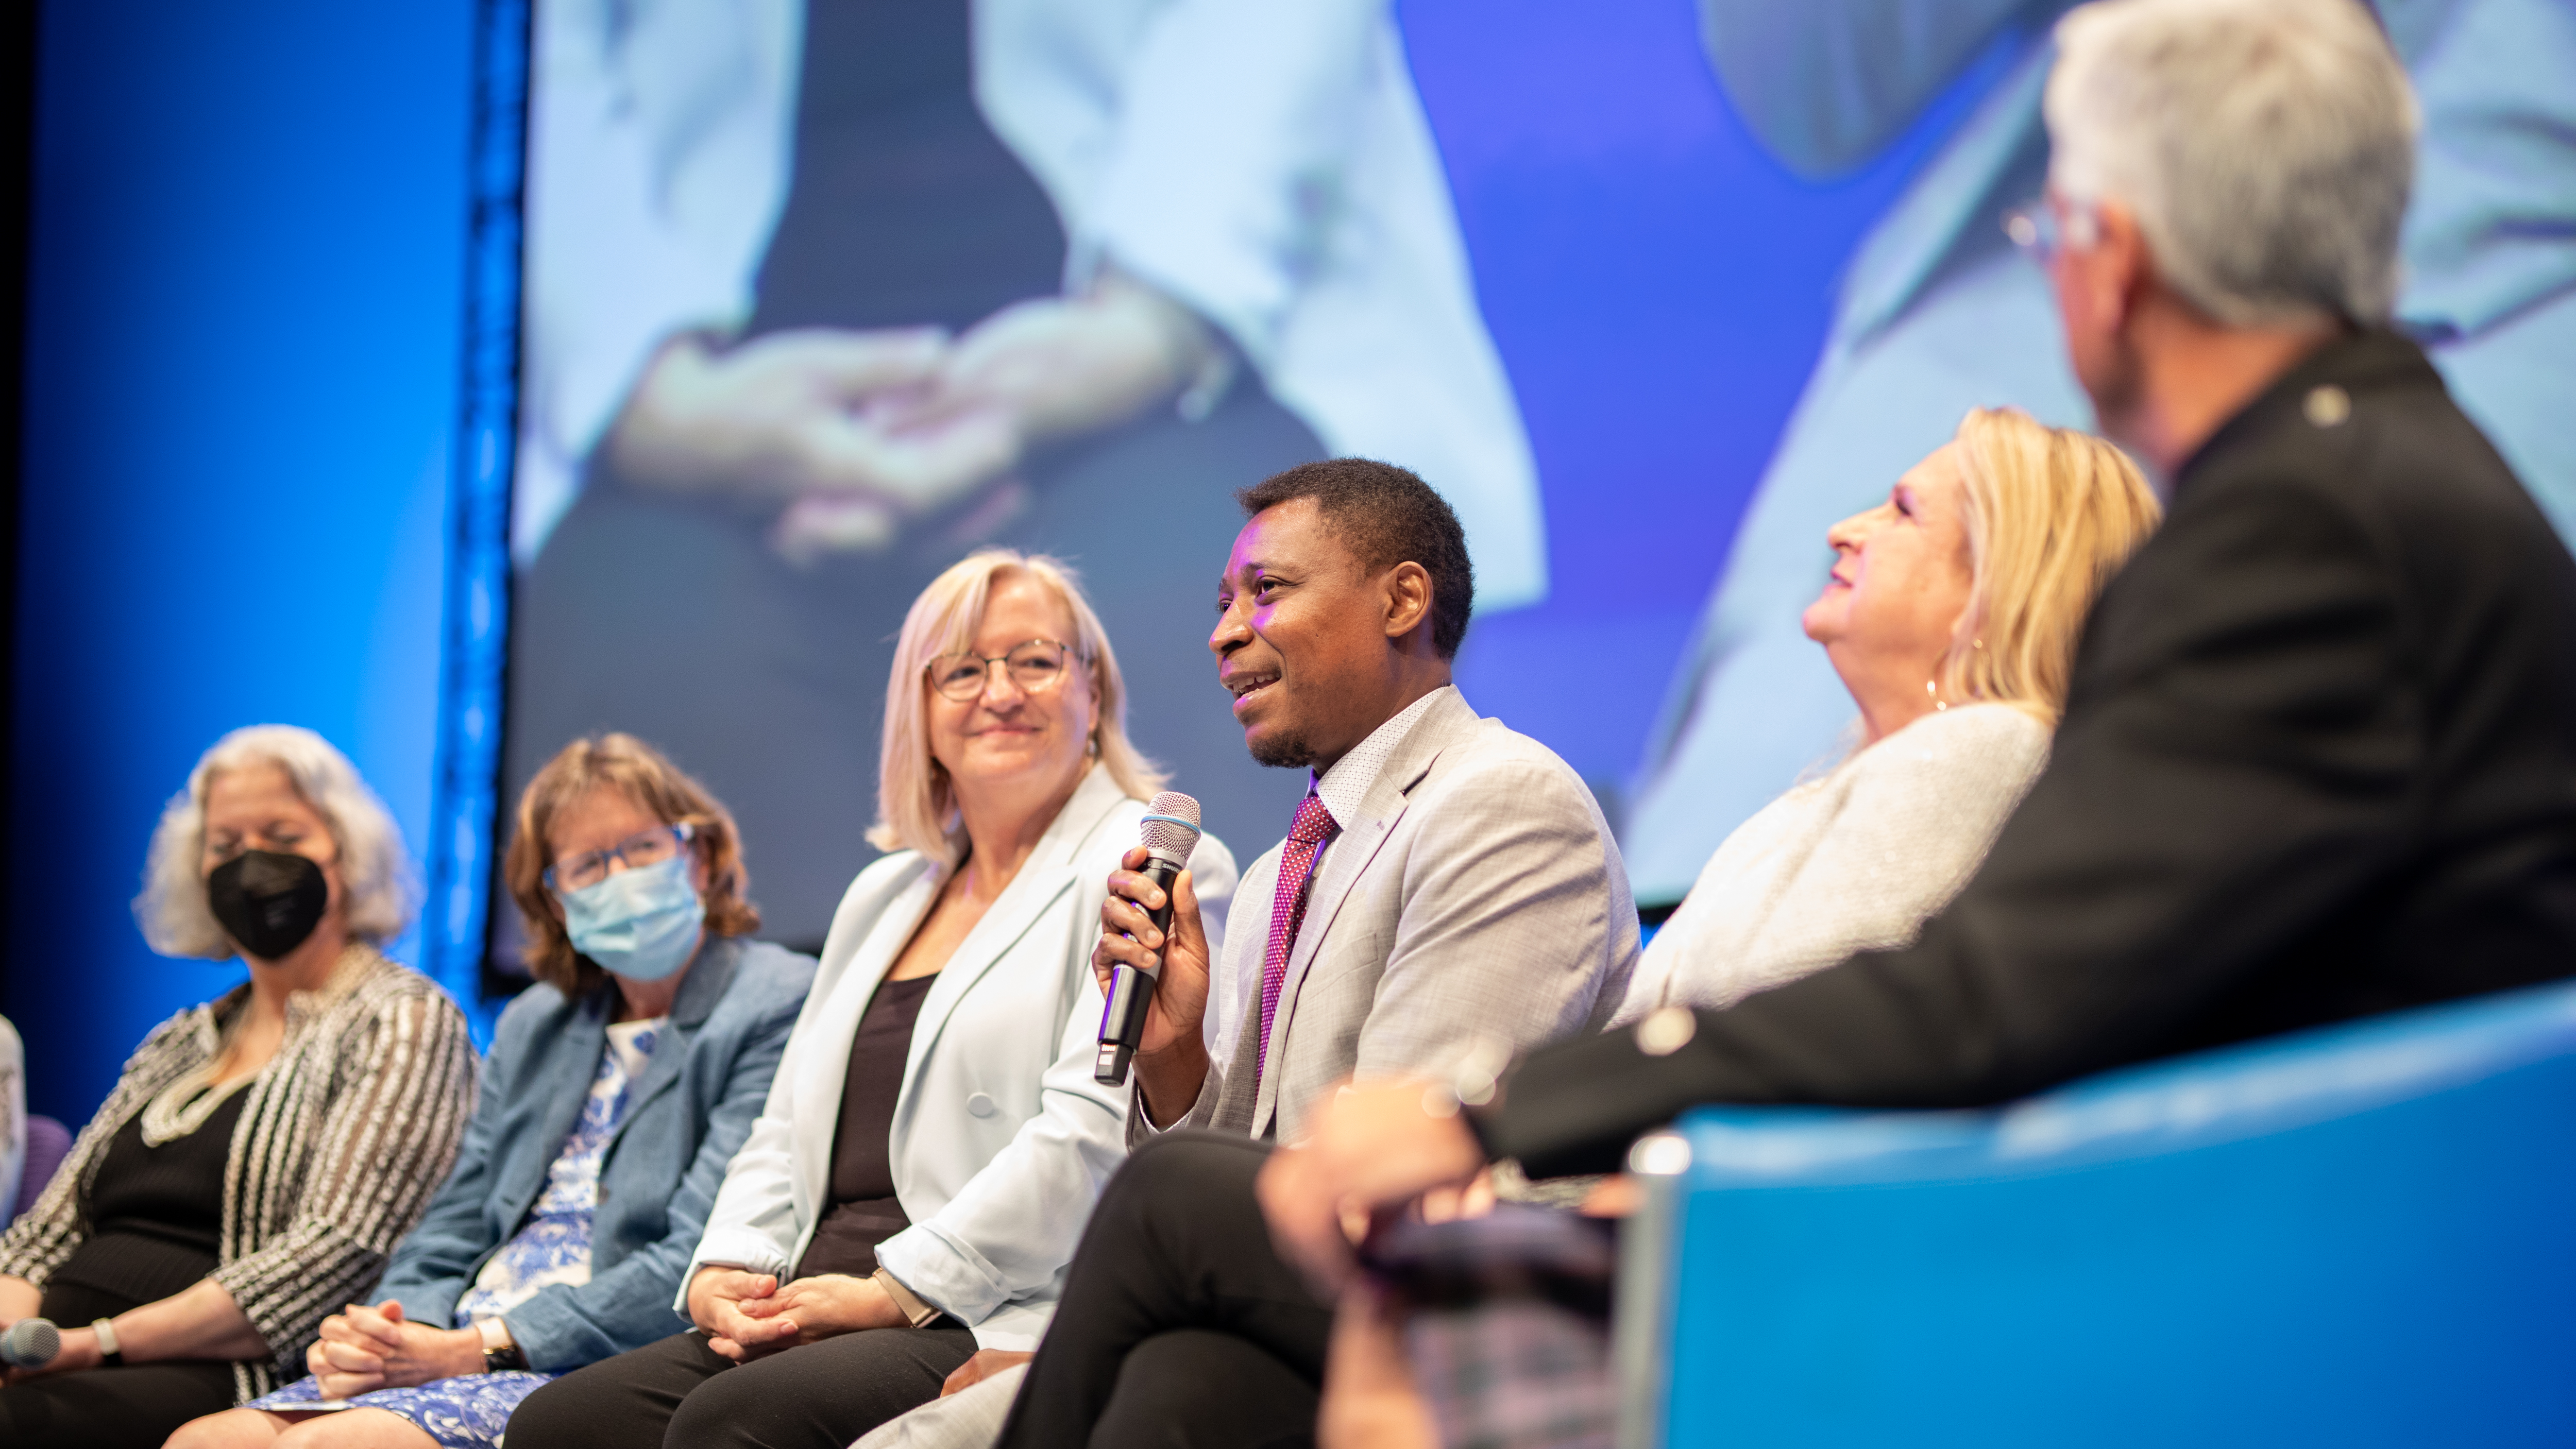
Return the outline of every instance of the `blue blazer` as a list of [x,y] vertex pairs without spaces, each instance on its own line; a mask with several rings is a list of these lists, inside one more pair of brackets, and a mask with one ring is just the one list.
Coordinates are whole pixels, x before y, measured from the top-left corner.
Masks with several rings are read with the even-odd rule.
[[[502,1316],[533,1370],[559,1373],[630,1351],[688,1327],[672,1304],[728,1165],[759,1115],[815,971],[814,959],[766,943],[710,936],[673,1002],[669,1036],[657,1048],[603,1157],[588,1283],[550,1286]],[[481,1094],[452,1174],[388,1266],[377,1297],[399,1300],[406,1319],[444,1328],[483,1265],[523,1223],[577,1119],[603,1056],[616,990],[610,982],[576,1002],[544,983],[523,992],[499,1018]]]

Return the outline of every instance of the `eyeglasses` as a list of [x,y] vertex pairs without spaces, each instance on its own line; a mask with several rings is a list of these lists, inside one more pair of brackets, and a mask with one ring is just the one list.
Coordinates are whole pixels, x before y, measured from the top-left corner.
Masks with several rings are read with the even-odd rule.
[[2090,248],[2100,240],[2098,212],[2089,204],[2070,203],[2048,196],[2036,197],[2006,212],[2001,221],[2006,235],[2018,247],[2044,266],[2067,246]]
[[694,836],[694,827],[685,822],[641,831],[605,849],[586,852],[560,860],[542,874],[546,886],[558,893],[581,890],[606,879],[619,863],[630,869],[655,865],[674,858]]
[[969,652],[946,653],[935,657],[926,665],[926,678],[941,695],[956,702],[972,702],[982,694],[993,663],[1004,664],[1013,683],[1026,694],[1040,694],[1058,687],[1065,676],[1071,647],[1053,640],[1035,639],[1014,646],[1001,656],[984,656]]

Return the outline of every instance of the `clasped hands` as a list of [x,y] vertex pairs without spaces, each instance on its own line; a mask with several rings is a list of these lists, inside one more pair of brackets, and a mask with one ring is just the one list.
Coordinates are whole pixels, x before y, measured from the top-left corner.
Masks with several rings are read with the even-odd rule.
[[[901,1309],[875,1279],[825,1273],[781,1284],[776,1276],[711,1265],[700,1269],[692,1280],[688,1298],[692,1320],[709,1335],[709,1348],[727,1358],[743,1363],[783,1349],[857,1331],[903,1326],[907,1321]],[[1025,1352],[981,1349],[943,1382],[943,1397],[1031,1357]]]
[[861,1330],[901,1326],[907,1322],[902,1311],[876,1280],[841,1274],[821,1274],[782,1283],[776,1275],[712,1265],[701,1268],[691,1281],[688,1302],[692,1321],[709,1336],[710,1349],[741,1363],[783,1349]]
[[400,1303],[390,1299],[376,1305],[353,1304],[322,1322],[319,1339],[307,1350],[307,1365],[325,1399],[338,1400],[385,1388],[411,1387],[447,1378],[481,1373],[486,1368],[481,1336],[475,1328],[440,1329],[405,1319]]
[[1014,303],[954,339],[938,328],[808,329],[774,333],[721,352],[696,335],[674,338],[648,363],[603,445],[617,472],[632,481],[673,491],[726,494],[783,505],[771,543],[799,562],[833,552],[882,551],[913,520],[962,506],[961,530],[986,533],[1018,506],[1013,474],[1031,448],[1045,441],[1116,425],[1186,387],[1222,353],[1206,323],[1156,289],[1107,271],[1087,294]]

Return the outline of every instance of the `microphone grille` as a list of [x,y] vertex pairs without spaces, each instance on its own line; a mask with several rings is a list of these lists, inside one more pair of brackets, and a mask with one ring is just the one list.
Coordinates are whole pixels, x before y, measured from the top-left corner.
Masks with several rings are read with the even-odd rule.
[[13,1366],[32,1368],[45,1366],[59,1353],[60,1335],[57,1326],[43,1318],[28,1318],[11,1325],[0,1337],[0,1358]]
[[1186,862],[1200,838],[1201,808],[1195,799],[1181,792],[1165,791],[1153,796],[1142,830],[1142,843],[1151,854],[1177,862]]

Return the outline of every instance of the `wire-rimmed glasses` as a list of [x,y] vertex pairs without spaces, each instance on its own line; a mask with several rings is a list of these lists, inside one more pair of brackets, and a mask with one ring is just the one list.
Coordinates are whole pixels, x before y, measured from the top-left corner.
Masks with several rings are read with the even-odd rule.
[[2000,221],[2007,237],[2019,248],[2044,266],[2067,246],[2090,247],[2099,241],[2099,218],[2092,205],[2066,202],[2044,194],[2007,211]]
[[619,863],[632,870],[658,864],[677,856],[693,837],[695,828],[686,822],[650,828],[630,836],[605,849],[585,852],[559,860],[542,874],[546,886],[559,894],[580,890],[606,879]]
[[1003,664],[1011,680],[1024,693],[1034,695],[1059,687],[1067,671],[1067,661],[1075,651],[1063,642],[1040,638],[1016,644],[999,656],[984,656],[967,651],[936,655],[925,667],[927,680],[943,696],[956,702],[972,702],[981,695],[993,664]]

